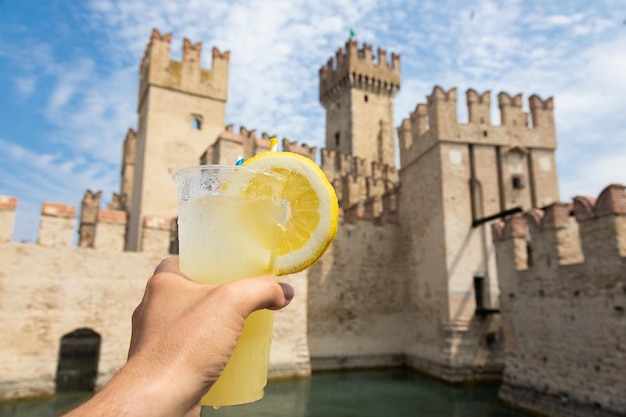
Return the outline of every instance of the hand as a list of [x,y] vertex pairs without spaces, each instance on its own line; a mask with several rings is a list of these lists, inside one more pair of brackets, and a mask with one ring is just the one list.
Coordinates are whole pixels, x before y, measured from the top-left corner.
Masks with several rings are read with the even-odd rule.
[[170,257],[161,262],[148,282],[143,299],[133,314],[132,323],[132,333],[128,361],[105,387],[93,399],[68,415],[75,417],[82,415],[148,415],[152,416],[199,415],[199,401],[221,374],[233,351],[247,316],[254,311],[265,308],[277,310],[287,306],[293,297],[293,290],[288,284],[277,284],[269,275],[242,280],[218,286],[202,284],[188,279],[179,270],[178,257]]

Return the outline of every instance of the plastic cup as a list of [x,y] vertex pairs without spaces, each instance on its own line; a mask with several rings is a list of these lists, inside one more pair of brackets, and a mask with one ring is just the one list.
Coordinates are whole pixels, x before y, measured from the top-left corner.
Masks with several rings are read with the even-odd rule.
[[[280,190],[284,178],[277,174],[257,171],[241,166],[206,165],[188,168],[173,174],[177,185],[179,214],[178,223],[180,265],[182,272],[192,279],[209,284],[219,284],[265,274],[273,274],[277,230],[285,215],[284,205],[280,198]],[[202,405],[217,407],[253,402],[263,398],[266,383],[273,321],[273,311],[261,310],[251,314],[247,319],[233,354],[222,374],[202,400]],[[246,187],[263,187],[263,192],[251,192]],[[262,184],[272,184],[266,187]]]

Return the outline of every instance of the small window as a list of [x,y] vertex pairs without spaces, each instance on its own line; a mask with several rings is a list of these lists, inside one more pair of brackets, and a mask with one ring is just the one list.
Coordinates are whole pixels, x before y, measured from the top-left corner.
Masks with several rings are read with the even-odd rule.
[[485,309],[484,300],[484,292],[485,280],[483,276],[474,276],[474,292],[475,298],[476,312],[480,313]]
[[485,139],[488,135],[488,133],[485,129],[483,132],[483,137],[485,137]]
[[340,134],[338,131],[335,135],[335,146],[339,146],[340,142]]
[[523,175],[513,175],[512,179],[512,183],[513,189],[519,190],[525,188],[525,184],[524,177]]
[[364,101],[367,102],[368,102],[368,95],[365,95],[364,97]]
[[195,117],[192,119],[191,126],[193,130],[201,130],[202,122],[199,117]]

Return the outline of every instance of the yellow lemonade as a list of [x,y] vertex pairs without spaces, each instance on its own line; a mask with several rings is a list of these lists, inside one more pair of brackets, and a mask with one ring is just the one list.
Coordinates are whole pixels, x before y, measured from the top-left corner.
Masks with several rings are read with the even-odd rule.
[[[182,271],[192,279],[211,284],[219,284],[263,274],[283,275],[302,271],[318,260],[328,248],[336,233],[338,221],[338,201],[333,187],[328,181],[323,172],[312,160],[293,152],[262,152],[243,162],[243,166],[205,165],[187,168],[177,172],[174,176],[178,191],[179,213],[178,221],[180,264]],[[262,399],[266,385],[273,317],[273,311],[261,310],[250,315],[247,319],[233,354],[220,377],[202,400],[202,404],[216,407],[246,403]]]
[[[179,203],[179,246],[181,270],[192,279],[211,284],[220,284],[234,280],[272,273],[274,268],[275,249],[278,224],[284,216],[284,208],[280,203],[269,198],[255,199],[217,195],[210,195]],[[233,354],[221,376],[202,400],[202,404],[217,407],[251,402],[262,399],[266,382],[274,311],[262,310],[249,315]]]

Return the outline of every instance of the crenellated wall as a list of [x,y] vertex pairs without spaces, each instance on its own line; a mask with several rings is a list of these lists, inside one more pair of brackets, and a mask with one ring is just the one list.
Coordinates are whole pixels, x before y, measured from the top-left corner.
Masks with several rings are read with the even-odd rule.
[[492,149],[494,159],[489,165],[500,167],[498,174],[502,210],[516,206],[522,201],[527,201],[523,208],[541,207],[558,200],[558,186],[554,151],[556,147],[556,134],[553,112],[553,98],[543,100],[536,95],[529,97],[530,120],[522,108],[522,95],[518,94],[513,97],[504,92],[498,93],[498,104],[500,111],[500,126],[491,125],[490,101],[490,91],[479,94],[471,88],[466,93],[468,113],[468,123],[459,123],[457,113],[457,91],[455,87],[446,92],[437,85],[427,99],[427,104],[419,103],[408,119],[404,119],[398,129],[401,166],[405,167],[417,161],[430,151],[432,147],[443,143],[452,145],[471,144],[477,149]]
[[364,44],[360,50],[356,41],[351,40],[345,43],[345,49],[340,48],[336,53],[335,58],[330,58],[325,66],[321,67],[319,71],[320,84],[319,89],[320,101],[324,102],[337,93],[338,90],[348,85],[357,85],[361,88],[393,95],[400,89],[400,55],[391,53],[391,61],[388,61],[385,50],[378,48],[376,61],[372,56],[372,45]]
[[[0,274],[0,359],[0,400],[53,394],[55,390],[61,338],[78,329],[89,328],[101,337],[96,385],[101,386],[125,363],[130,339],[130,321],[133,311],[140,301],[146,282],[161,259],[169,255],[172,243],[172,219],[149,215],[143,219],[143,252],[123,251],[127,220],[126,211],[102,209],[92,205],[97,194],[87,191],[80,217],[93,219],[93,223],[82,225],[94,233],[87,236],[90,244],[74,247],[72,243],[77,224],[76,206],[43,202],[38,244],[9,243],[9,236],[0,240],[0,257],[4,265]],[[286,310],[276,313],[270,362],[270,377],[308,376],[311,371],[307,339],[307,272],[280,278],[295,287],[297,296]],[[0,230],[10,232],[13,228],[18,201],[16,197],[0,196]]]
[[216,47],[212,48],[212,69],[201,68],[201,56],[202,46],[200,42],[192,44],[186,37],[183,41],[182,61],[175,61],[170,59],[171,33],[162,35],[154,28],[150,40],[147,46],[140,67],[140,90],[139,94],[140,102],[146,91],[148,85],[156,85],[212,98],[217,100],[226,101],[229,60],[230,55],[229,51],[221,53]]
[[321,152],[321,168],[336,190],[340,207],[345,211],[349,210],[357,205],[362,205],[368,202],[375,205],[374,215],[378,216],[382,211],[382,200],[384,195],[394,193],[398,186],[398,175],[395,166],[368,161],[360,157],[324,148]]
[[[242,126],[239,129],[239,133],[234,133],[232,125],[227,125],[224,130],[217,137],[214,143],[208,146],[200,158],[200,164],[234,164],[240,156],[246,160],[259,153],[269,151],[271,138],[276,136],[263,132],[258,138],[256,129],[250,130]],[[315,161],[317,149],[306,144],[299,144],[295,141],[291,141],[286,138],[282,138],[282,150],[297,153],[310,159]]]
[[514,216],[493,225],[501,292],[501,306],[505,323],[508,354],[500,396],[506,402],[552,416],[616,416],[626,414],[626,276],[626,186],[612,185],[603,190],[598,198],[576,197],[572,203],[556,203],[541,210],[537,209]]

